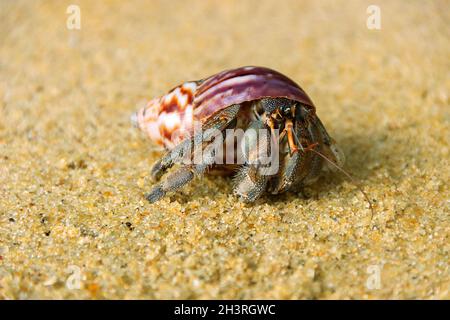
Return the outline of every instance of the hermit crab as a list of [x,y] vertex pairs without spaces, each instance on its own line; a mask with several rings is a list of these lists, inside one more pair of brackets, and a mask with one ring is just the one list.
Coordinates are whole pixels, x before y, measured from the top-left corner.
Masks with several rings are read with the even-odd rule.
[[[302,88],[283,74],[265,67],[248,66],[224,71],[202,80],[185,82],[169,91],[166,95],[152,100],[131,117],[134,124],[148,134],[153,141],[167,149],[167,153],[155,163],[151,171],[152,178],[157,182],[175,163],[181,166],[155,186],[146,197],[150,203],[158,201],[168,193],[177,190],[189,182],[196,176],[211,172],[226,174],[234,174],[234,192],[243,202],[253,202],[265,193],[277,194],[290,190],[294,191],[315,181],[323,171],[340,169],[344,161],[343,153],[327,132],[317,115],[314,104]],[[239,139],[228,139],[227,133],[238,131],[244,132],[244,136]],[[243,161],[238,163],[236,155],[229,157],[230,151],[241,151]],[[224,142],[218,147],[211,148],[213,137],[214,141]],[[257,135],[246,135],[249,130],[256,131]],[[202,161],[193,161],[198,157]],[[229,161],[219,161],[225,158]]]

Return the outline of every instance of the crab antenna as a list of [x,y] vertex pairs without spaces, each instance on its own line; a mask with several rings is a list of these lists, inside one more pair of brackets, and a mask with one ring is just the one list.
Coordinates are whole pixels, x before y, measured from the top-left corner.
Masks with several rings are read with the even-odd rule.
[[359,183],[347,172],[345,170],[329,159],[324,155],[320,152],[312,148],[308,150],[310,150],[320,156],[331,164],[352,181],[352,182],[360,191],[364,196],[366,200],[369,204],[370,210],[371,208],[371,220],[373,219],[374,211],[372,204],[367,194],[363,189]]
[[[369,207],[371,211],[371,221],[372,221],[374,214],[374,209],[371,201],[367,194],[363,189],[361,185],[345,170],[320,152],[314,149],[314,147],[318,144],[315,144],[310,147],[306,148],[307,151],[311,151],[315,153],[324,159],[336,168],[350,180],[359,190],[363,195],[368,203],[369,203]],[[294,131],[294,137],[296,138],[297,142],[298,143],[299,143],[297,135],[296,135]]]

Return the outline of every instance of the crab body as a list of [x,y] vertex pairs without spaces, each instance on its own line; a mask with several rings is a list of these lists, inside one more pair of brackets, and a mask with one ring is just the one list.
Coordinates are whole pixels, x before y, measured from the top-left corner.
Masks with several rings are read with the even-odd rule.
[[[156,181],[171,167],[183,158],[194,159],[197,151],[202,153],[203,162],[184,164],[150,192],[147,198],[150,202],[155,202],[164,196],[167,192],[176,190],[190,181],[194,176],[202,174],[212,168],[228,172],[235,172],[235,193],[245,202],[253,202],[265,192],[276,194],[289,190],[294,190],[316,180],[320,172],[332,168],[324,162],[322,158],[310,151],[314,148],[339,166],[343,161],[343,154],[328,134],[317,115],[314,105],[303,89],[290,79],[278,72],[264,67],[243,67],[224,71],[203,80],[186,82],[172,89],[164,96],[151,100],[147,105],[133,115],[132,120],[138,127],[147,133],[154,142],[165,147],[169,151],[152,168],[152,176]],[[217,149],[211,148],[211,130],[215,130],[232,149],[244,150],[244,163],[217,163]],[[223,137],[226,130],[265,130],[266,135],[261,135],[253,139],[243,139],[230,142]],[[269,170],[267,163],[263,163],[263,155],[268,153],[277,154],[277,167],[275,171]],[[192,152],[193,145],[201,146],[196,151]],[[202,130],[199,134],[194,130],[198,127]]]

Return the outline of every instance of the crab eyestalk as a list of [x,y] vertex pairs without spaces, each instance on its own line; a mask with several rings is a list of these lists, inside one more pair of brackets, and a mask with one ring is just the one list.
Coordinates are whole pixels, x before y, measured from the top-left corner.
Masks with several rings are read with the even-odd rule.
[[269,128],[271,133],[271,137],[273,141],[274,144],[279,144],[277,143],[282,140],[281,134],[278,142],[276,139],[275,129],[275,125],[273,119],[274,118],[269,117],[266,122],[266,124]]
[[291,154],[292,155],[297,152],[298,152],[298,148],[295,142],[294,138],[293,127],[293,123],[291,119],[287,119],[285,122],[285,129],[283,129],[287,132],[288,142]]

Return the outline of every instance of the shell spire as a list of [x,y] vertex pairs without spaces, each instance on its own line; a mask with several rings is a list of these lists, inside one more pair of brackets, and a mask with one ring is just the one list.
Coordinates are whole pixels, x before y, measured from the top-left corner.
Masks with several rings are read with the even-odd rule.
[[[132,115],[131,119],[135,126],[147,133],[154,142],[167,148],[171,148],[179,142],[183,137],[183,132],[190,131],[193,124],[193,104],[194,94],[197,87],[196,82],[186,82],[181,85],[176,87],[160,98],[156,98],[149,101],[146,106],[142,108]],[[175,131],[181,134],[175,141],[173,135]]]

